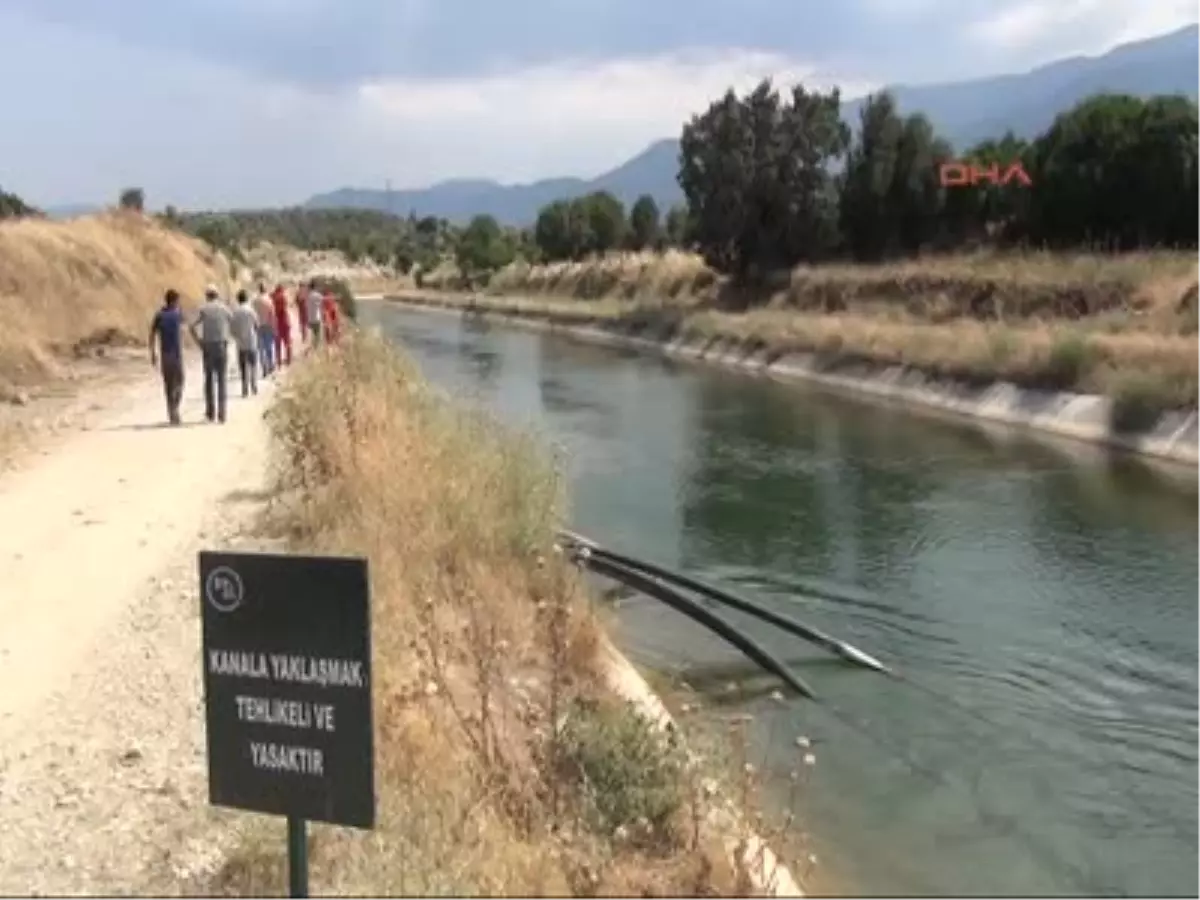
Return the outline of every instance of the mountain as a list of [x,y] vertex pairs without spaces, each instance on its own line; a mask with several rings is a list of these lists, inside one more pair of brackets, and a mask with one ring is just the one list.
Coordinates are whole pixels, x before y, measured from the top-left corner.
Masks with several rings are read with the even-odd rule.
[[[1021,137],[1033,137],[1051,124],[1055,116],[1096,92],[1118,92],[1144,96],[1178,93],[1197,98],[1197,70],[1200,65],[1200,28],[1192,25],[1158,37],[1121,45],[1102,55],[1059,60],[1024,73],[987,77],[952,83],[918,86],[898,85],[890,88],[901,111],[925,113],[940,134],[961,150],[1011,129]],[[664,138],[620,166],[593,179],[559,178],[508,186],[489,180],[453,180],[416,190],[385,191],[347,188],[312,197],[304,205],[315,208],[362,207],[443,217],[460,222],[483,212],[509,224],[531,224],[541,206],[555,199],[575,197],[596,190],[609,190],[629,207],[644,192],[654,197],[663,211],[683,199],[676,182],[678,141]],[[843,103],[843,115],[848,124],[857,124],[862,99]]]
[[[1200,28],[1194,25],[1152,39],[1121,45],[1098,57],[1079,56],[1053,62],[1025,73],[975,79],[955,83],[924,86],[898,86],[890,88],[901,110],[926,113],[939,133],[961,150],[1011,129],[1019,136],[1031,138],[1049,127],[1057,115],[1093,94],[1107,92],[1145,96],[1180,93],[1196,99],[1198,91],[1197,68],[1200,64]],[[861,100],[846,104],[843,112],[848,122],[857,123]]]
[[505,223],[526,224],[534,221],[540,208],[556,199],[574,197],[596,190],[609,190],[629,206],[643,193],[654,195],[664,209],[683,199],[675,182],[678,147],[676,140],[666,139],[657,142],[619,167],[592,180],[568,177],[542,180],[529,184],[504,185],[494,181],[478,179],[460,179],[441,182],[425,189],[387,191],[347,188],[315,196],[303,204],[310,208],[334,208],[345,207],[378,209],[404,215],[412,211],[421,216],[432,215],[463,223],[478,214],[490,214]]

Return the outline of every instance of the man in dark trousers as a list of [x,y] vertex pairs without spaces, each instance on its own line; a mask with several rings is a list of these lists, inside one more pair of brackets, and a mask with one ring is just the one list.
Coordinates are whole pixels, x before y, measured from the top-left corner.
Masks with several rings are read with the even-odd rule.
[[201,349],[204,377],[205,413],[207,421],[211,422],[216,418],[221,424],[226,421],[228,346],[232,322],[232,312],[221,299],[215,286],[211,285],[206,289],[206,299],[188,328]]
[[242,398],[257,393],[257,349],[258,345],[257,316],[249,304],[248,290],[242,289],[237,292],[237,305],[232,311],[232,333],[238,356],[238,366],[241,380]]
[[152,365],[160,368],[167,405],[168,419],[171,425],[179,425],[181,421],[179,412],[184,382],[184,366],[182,356],[182,338],[183,314],[179,307],[179,293],[170,288],[165,294],[164,305],[154,316],[149,332],[149,346]]

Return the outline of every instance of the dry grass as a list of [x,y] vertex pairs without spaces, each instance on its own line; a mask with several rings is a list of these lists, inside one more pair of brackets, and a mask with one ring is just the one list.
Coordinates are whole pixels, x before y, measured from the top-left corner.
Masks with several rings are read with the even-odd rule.
[[[1195,406],[1197,395],[1197,272],[1194,254],[1156,251],[1122,256],[978,253],[874,266],[835,265],[799,268],[751,294],[719,278],[694,255],[671,252],[664,254],[626,254],[591,261],[532,267],[517,264],[495,274],[479,304],[525,314],[644,327],[663,326],[699,337],[727,337],[774,352],[815,351],[831,366],[850,361],[909,365],[933,374],[979,381],[1002,379],[1028,386],[1102,393],[1161,408]],[[452,282],[426,279],[427,286],[447,286]]]
[[378,264],[368,259],[350,263],[344,253],[336,250],[306,250],[264,241],[242,249],[245,274],[250,282],[281,283],[290,286],[313,277],[331,277],[345,280],[359,293],[380,293],[412,286],[412,278],[398,274],[392,267]]
[[[354,334],[337,352],[323,352],[297,372],[271,414],[280,481],[271,519],[299,550],[367,556],[370,563],[374,620],[378,825],[373,833],[317,828],[312,857],[314,891],[339,894],[690,895],[734,892],[739,885],[715,839],[688,824],[699,817],[695,768],[602,689],[598,671],[602,635],[572,566],[553,551],[554,528],[561,514],[562,483],[537,444],[437,395],[379,338]],[[274,831],[244,848],[205,889],[234,894],[271,894],[283,890],[282,843]]]
[[25,219],[0,222],[0,314],[6,325],[0,332],[0,384],[31,384],[59,372],[62,357],[98,344],[144,341],[152,310],[161,304],[162,293],[170,286],[179,289],[187,299],[198,297],[207,281],[226,281],[228,269],[198,241],[139,215],[125,211],[64,221]]

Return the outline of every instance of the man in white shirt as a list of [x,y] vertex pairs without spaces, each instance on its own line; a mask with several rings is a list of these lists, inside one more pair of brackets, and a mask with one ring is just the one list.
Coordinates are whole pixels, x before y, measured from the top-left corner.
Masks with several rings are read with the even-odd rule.
[[305,299],[306,303],[308,326],[311,334],[313,347],[319,346],[322,334],[322,309],[323,295],[318,288],[315,278],[309,284]]
[[237,292],[237,306],[232,312],[231,330],[237,347],[239,372],[241,378],[242,396],[247,397],[252,393],[257,395],[257,376],[258,316],[248,303],[248,293],[244,288]]
[[228,306],[221,300],[215,285],[209,285],[206,290],[206,300],[188,327],[192,335],[201,348],[204,377],[204,390],[207,421],[212,422],[215,418],[223,424],[226,419],[227,348],[232,316]]

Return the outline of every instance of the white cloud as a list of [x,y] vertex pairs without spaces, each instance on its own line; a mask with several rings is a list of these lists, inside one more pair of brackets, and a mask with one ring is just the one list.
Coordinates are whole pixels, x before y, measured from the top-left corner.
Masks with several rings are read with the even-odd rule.
[[[767,75],[783,88],[798,80],[816,88],[830,85],[803,62],[752,50],[673,54],[659,57],[526,68],[475,78],[385,80],[345,89],[324,91],[269,81],[254,74],[162,50],[117,45],[113,40],[8,16],[0,9],[0,32],[21,36],[0,59],[0,104],[5,110],[5,186],[40,204],[109,200],[122,186],[142,185],[152,205],[170,202],[180,206],[273,205],[301,201],[312,193],[342,186],[422,186],[447,177],[488,177],[517,182],[555,175],[594,175],[619,164],[657,138],[677,135],[683,122],[730,87],[746,90]],[[851,95],[872,85],[841,83]]]
[[[363,114],[376,119],[379,128],[399,141],[406,135],[436,136],[443,143],[437,165],[448,172],[478,169],[482,158],[514,179],[544,176],[546,172],[598,172],[661,137],[677,134],[684,122],[732,86],[739,91],[748,90],[764,77],[771,77],[781,89],[800,81],[810,87],[828,88],[833,83],[803,63],[777,55],[749,50],[729,50],[718,53],[675,54],[653,58],[618,60],[594,64],[565,63],[476,78],[423,81],[379,81],[362,86],[359,91]],[[840,81],[844,95],[857,96],[874,85]],[[480,145],[488,148],[488,155],[480,154]]]
[[[842,72],[819,72],[803,58],[751,49],[678,52],[593,62],[578,61],[496,71],[489,75],[416,79],[381,78],[351,86],[325,89],[276,81],[240,64],[202,59],[154,41],[144,45],[22,17],[0,0],[0,32],[7,39],[0,60],[0,105],[4,110],[3,186],[41,204],[105,200],[130,183],[144,186],[151,203],[172,202],[182,206],[269,205],[299,201],[314,192],[341,186],[415,186],[450,177],[490,177],[513,182],[570,174],[590,176],[617,165],[658,138],[677,135],[683,123],[731,86],[745,90],[767,75],[783,88],[797,81],[822,89],[838,82],[849,99],[876,87],[853,79],[853,62]],[[1006,0],[990,18],[975,14],[979,7],[957,8],[968,39],[945,49],[945,58],[968,57],[972,67],[1011,71],[1071,53],[1102,51],[1122,41],[1147,36],[1197,19],[1194,0]],[[880,32],[912,58],[931,57],[944,38],[917,21],[907,33],[891,18]],[[951,8],[948,0],[863,0],[882,13],[918,18]],[[298,14],[328,7],[334,0],[305,0]],[[417,15],[419,0],[393,0],[405,15]],[[280,8],[293,0],[255,0],[259,8]],[[1002,0],[977,0],[997,10]]]
[[1119,44],[1156,35],[1196,21],[1198,14],[1196,0],[1023,0],[972,22],[964,29],[968,39],[989,50],[1010,52],[1023,50],[1036,51],[1046,58],[1071,54],[1103,52]]

